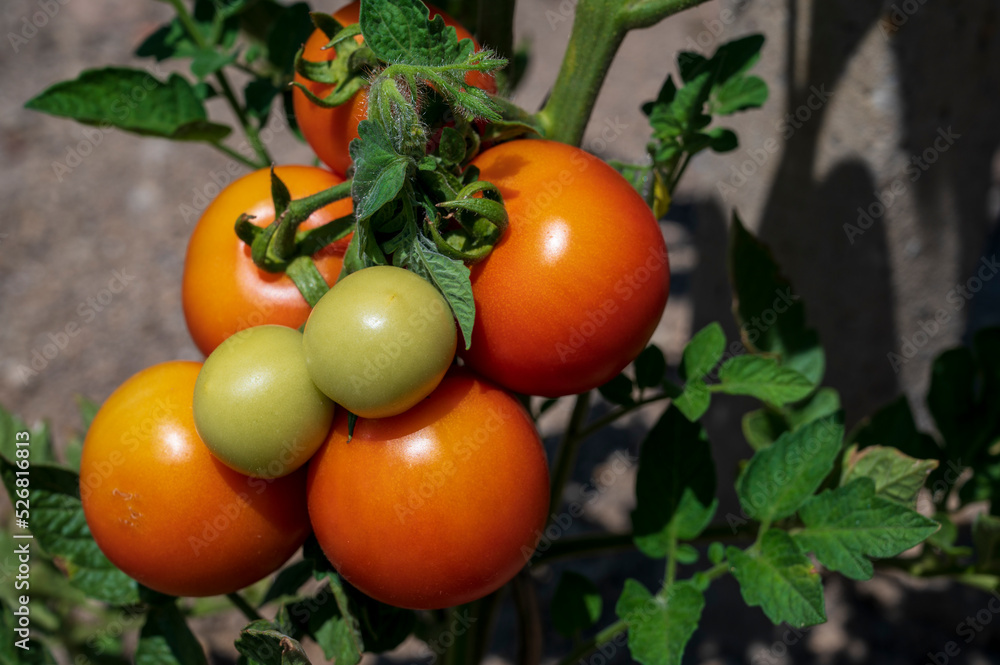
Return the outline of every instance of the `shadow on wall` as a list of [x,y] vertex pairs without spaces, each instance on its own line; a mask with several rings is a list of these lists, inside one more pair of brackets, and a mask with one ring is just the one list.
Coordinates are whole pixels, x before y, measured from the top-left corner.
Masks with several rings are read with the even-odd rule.
[[[998,28],[998,6],[990,0],[978,0],[958,5],[912,1],[885,7],[865,0],[812,1],[810,33],[805,41],[795,34],[797,15],[807,0],[788,0],[786,85],[789,113],[808,103],[818,81],[833,91],[862,42],[874,29],[890,42],[898,73],[903,125],[901,151],[918,156],[949,132],[963,136],[932,156],[940,165],[921,172],[915,191],[914,248],[937,248],[946,233],[957,240],[955,261],[961,275],[971,274],[982,258],[992,221],[988,218],[987,199],[991,182],[991,163],[1000,140],[1000,41],[995,34]],[[842,160],[820,182],[814,179],[812,168],[821,149],[819,138],[830,105],[821,104],[810,120],[795,131],[785,145],[758,230],[805,303],[810,324],[818,330],[827,353],[826,383],[840,390],[849,426],[891,399],[899,392],[898,375],[887,360],[887,352],[898,352],[902,330],[897,331],[894,316],[899,310],[885,228],[877,219],[853,245],[843,226],[858,219],[857,209],[871,207],[877,192],[903,173],[874,173],[862,160]],[[696,241],[701,259],[693,279],[694,332],[712,320],[732,321],[724,239],[731,211],[719,209],[715,202],[697,201]],[[806,57],[795,57],[795,44],[808,43]],[[736,422],[717,425],[738,436],[738,413]],[[808,62],[805,74],[796,76],[795,62]],[[738,332],[731,324],[726,332],[732,340]],[[975,305],[989,308],[985,295]]]

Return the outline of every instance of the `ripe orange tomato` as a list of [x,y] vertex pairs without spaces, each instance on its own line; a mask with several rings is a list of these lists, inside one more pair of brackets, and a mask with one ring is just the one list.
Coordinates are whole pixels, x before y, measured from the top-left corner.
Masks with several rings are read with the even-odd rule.
[[340,410],[328,440],[309,463],[308,506],[315,534],[327,557],[345,579],[371,597],[396,606],[418,609],[443,608],[475,600],[502,586],[529,561],[546,520],[549,497],[547,465],[541,442],[529,416],[512,395],[464,370],[454,368],[428,398],[398,416],[374,420],[358,419],[351,442],[347,441],[348,414]]
[[[252,261],[250,247],[236,236],[234,229],[237,218],[244,212],[255,217],[253,223],[264,228],[274,220],[269,170],[261,169],[237,180],[225,188],[205,210],[191,236],[185,261],[182,288],[182,303],[188,327],[195,344],[207,356],[230,335],[249,327],[272,323],[298,329],[305,321],[312,310],[291,279],[283,273],[271,273],[258,268]],[[323,169],[306,166],[278,166],[275,170],[296,200],[341,183],[344,179]],[[319,271],[329,285],[334,284],[340,272],[349,238],[345,238],[325,248],[313,256]],[[352,205],[349,197],[314,212],[301,226],[301,230],[311,229],[351,213]]]
[[235,472],[212,456],[195,431],[192,406],[193,392],[201,363],[176,361],[159,364],[133,375],[108,398],[90,425],[83,448],[80,472],[80,489],[85,517],[98,546],[116,566],[144,585],[160,592],[180,596],[206,596],[233,592],[255,582],[278,569],[302,544],[310,531],[306,503],[304,469],[276,480],[253,479]]
[[[346,173],[351,161],[348,148],[352,139],[359,138],[357,126],[367,115],[367,91],[361,90],[349,101],[337,107],[326,109],[311,102],[301,90],[295,88],[293,92],[293,103],[296,119],[305,138],[318,157],[333,170],[342,175]],[[330,41],[322,30],[316,29],[305,43],[303,55],[304,59],[315,62],[329,61],[336,57],[335,49],[321,50]],[[471,71],[466,78],[466,83],[491,93],[496,93],[496,82],[491,74]],[[345,26],[357,23],[359,19],[360,2],[356,0],[332,14],[338,22]],[[435,7],[428,5],[431,18],[441,14],[447,26],[455,26],[458,40],[472,39],[472,35],[451,17]],[[296,73],[294,81],[308,88],[316,96],[324,99],[331,91],[331,86],[309,80]]]
[[462,354],[470,368],[515,392],[553,397],[584,392],[611,380],[643,350],[663,314],[670,286],[667,252],[660,228],[645,202],[619,173],[597,158],[576,147],[546,140],[517,140],[489,149],[473,160],[481,178],[498,186],[509,215],[509,227],[488,258],[472,267],[471,276],[476,312],[471,348]]

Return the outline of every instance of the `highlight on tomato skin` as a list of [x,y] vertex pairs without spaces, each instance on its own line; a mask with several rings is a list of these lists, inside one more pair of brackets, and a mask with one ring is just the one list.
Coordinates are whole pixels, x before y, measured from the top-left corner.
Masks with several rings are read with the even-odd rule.
[[158,364],[139,372],[114,391],[94,417],[83,444],[80,471],[80,493],[84,515],[96,544],[114,565],[145,586],[169,595],[198,597],[230,593],[250,585],[279,569],[302,545],[310,531],[305,494],[306,470],[302,469],[278,479],[264,480],[238,474],[213,456],[197,434],[194,423],[192,400],[201,362],[175,361]]
[[549,479],[545,453],[533,422],[514,395],[464,369],[454,367],[428,398],[399,416],[374,420],[358,419],[349,443],[347,414],[339,412],[328,439],[309,464],[308,493],[309,516],[316,536],[327,558],[347,581],[369,596],[389,604],[412,609],[432,609],[458,605],[484,596],[505,584],[528,562],[545,526],[549,504]]
[[[344,104],[331,108],[322,108],[311,101],[297,86],[293,91],[293,106],[296,120],[305,139],[319,159],[337,174],[345,175],[351,164],[349,145],[352,140],[359,138],[358,125],[367,115],[367,91],[362,89]],[[336,58],[335,49],[322,49],[330,40],[318,27],[310,36],[304,45],[303,59],[318,63]],[[430,18],[441,15],[446,25],[455,27],[457,40],[472,39],[477,50],[481,47],[468,31],[453,18],[433,5],[425,3],[430,11]],[[496,82],[492,74],[484,72],[469,72],[465,79],[468,84],[494,95],[497,91]],[[333,13],[333,17],[342,25],[350,25],[359,22],[360,1],[356,0]],[[304,86],[317,97],[324,98],[332,91],[332,86],[309,80],[296,72],[294,81]]]
[[666,307],[670,281],[668,253],[660,227],[646,203],[615,169],[579,148],[551,141],[530,139],[507,142],[482,152],[471,163],[480,169],[480,178],[499,187],[509,216],[509,227],[488,258],[470,268],[476,314],[471,348],[459,352],[471,369],[515,392],[552,397],[583,393],[610,381],[646,347]]

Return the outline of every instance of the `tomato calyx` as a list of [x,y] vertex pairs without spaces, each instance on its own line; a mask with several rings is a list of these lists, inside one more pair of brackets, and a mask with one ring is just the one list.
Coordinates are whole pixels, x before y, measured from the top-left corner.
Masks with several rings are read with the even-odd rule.
[[271,187],[275,210],[274,221],[266,227],[260,227],[252,223],[253,216],[244,213],[236,220],[235,233],[251,247],[251,257],[257,267],[269,272],[284,272],[292,279],[307,302],[313,306],[329,288],[313,261],[311,256],[333,242],[348,236],[355,224],[354,214],[345,216],[308,231],[298,231],[299,226],[318,210],[336,201],[350,197],[352,185],[350,180],[307,197],[293,200],[287,187],[271,167]]
[[304,46],[297,52],[294,64],[295,71],[307,80],[333,87],[325,97],[319,97],[304,84],[292,82],[312,103],[324,108],[332,108],[348,102],[356,93],[368,84],[367,73],[381,65],[371,49],[354,38],[361,34],[360,23],[344,26],[331,15],[312,11],[311,16],[314,25],[328,37],[329,41],[322,49],[334,49],[337,57],[322,61],[311,61],[304,58]]

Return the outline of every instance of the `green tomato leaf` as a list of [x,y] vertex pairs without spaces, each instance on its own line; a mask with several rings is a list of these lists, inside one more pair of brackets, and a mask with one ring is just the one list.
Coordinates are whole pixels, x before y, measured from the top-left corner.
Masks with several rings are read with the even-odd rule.
[[714,151],[720,153],[730,152],[738,147],[739,143],[737,135],[731,130],[724,128],[715,128],[706,133],[710,140],[709,147]]
[[[94,541],[84,516],[80,499],[79,476],[70,470],[43,464],[36,464],[32,461],[30,468],[30,486],[27,499],[30,505],[30,528],[35,540],[48,556],[61,560],[71,584],[93,598],[120,605],[138,602],[138,584],[113,565],[104,555]],[[6,458],[0,458],[0,474],[13,504],[18,499],[23,499],[16,484],[18,467]]]
[[796,534],[795,539],[803,550],[814,552],[818,560],[829,569],[856,580],[867,580],[875,573],[870,558],[893,557],[923,541],[940,528],[938,524],[904,505],[876,496],[876,487],[871,478],[861,477],[835,490],[827,490],[809,500],[800,510],[800,516],[806,528]]
[[947,458],[962,466],[974,466],[977,458],[992,441],[1000,411],[996,409],[995,403],[989,404],[984,401],[982,391],[986,377],[981,373],[976,355],[967,346],[946,351],[937,357],[932,366],[931,383],[927,398],[927,405],[944,440]]
[[616,615],[628,625],[628,645],[633,660],[644,665],[680,665],[687,644],[697,627],[705,604],[703,593],[691,583],[686,581],[673,584],[655,597],[639,582],[633,579],[627,579],[622,593],[616,605]]
[[981,513],[975,519],[972,532],[976,558],[976,570],[985,573],[1000,574],[1000,517]]
[[233,62],[237,60],[237,53],[231,53],[221,52],[211,48],[201,49],[195,54],[190,67],[192,73],[200,80],[201,80],[217,72]]
[[727,557],[732,567],[732,572],[739,584],[743,599],[750,606],[759,606],[773,623],[778,624],[784,622],[796,627],[819,624],[826,620],[821,578],[809,560],[788,533],[777,529],[770,529],[762,537],[759,548],[751,548],[745,551],[734,547],[727,548]]
[[281,12],[271,21],[267,36],[267,60],[282,72],[287,75],[293,72],[297,52],[308,39],[314,28],[308,4],[303,2],[299,2],[288,6],[281,6]]
[[699,420],[710,407],[711,393],[708,386],[703,379],[699,378],[685,384],[683,392],[673,400],[673,405],[689,420],[693,422]]
[[294,595],[302,585],[312,578],[314,562],[304,559],[282,569],[275,578],[260,602],[261,606],[281,597]]
[[571,571],[567,571],[562,574],[553,596],[551,611],[553,627],[562,635],[569,637],[592,626],[601,617],[603,602],[602,597],[597,587],[589,578]]
[[355,203],[355,217],[360,222],[368,219],[386,204],[395,199],[402,189],[411,170],[416,165],[412,159],[396,151],[389,136],[376,124],[368,120],[362,120],[358,127],[360,139],[353,140],[350,145],[350,153],[355,165],[355,173],[351,192]]
[[940,457],[941,451],[931,436],[918,431],[907,396],[901,394],[897,399],[878,410],[875,414],[861,421],[848,437],[848,441],[856,444],[861,448],[877,445],[895,447],[909,456],[923,459]]
[[769,93],[767,85],[762,79],[756,76],[739,76],[731,79],[713,90],[710,103],[710,111],[717,115],[729,115],[739,111],[761,107],[766,102]]
[[631,379],[623,374],[618,375],[598,388],[599,392],[606,400],[614,404],[623,405],[629,405],[635,403],[632,396],[633,388],[633,383]]
[[23,441],[27,439],[30,443],[22,448],[30,447],[31,464],[55,461],[51,435],[48,424],[43,422],[32,427],[28,426],[22,419],[0,407],[0,456],[13,460],[17,458],[17,441]]
[[682,357],[681,369],[683,377],[688,381],[706,376],[720,361],[725,351],[726,338],[721,326],[718,322],[713,322],[695,334],[685,347]]
[[641,389],[653,387],[662,384],[666,375],[667,365],[663,352],[656,345],[650,345],[640,353],[634,362],[637,386]]
[[825,355],[815,331],[806,327],[804,307],[792,290],[790,283],[780,274],[778,266],[767,247],[749,233],[735,214],[730,229],[730,246],[729,250],[730,276],[736,300],[734,311],[742,332],[744,346],[753,353],[766,353],[778,356],[783,366],[796,370],[815,385],[820,384],[825,368]]
[[838,415],[811,422],[793,432],[784,433],[770,446],[756,452],[737,480],[737,492],[741,505],[749,516],[760,521],[773,521],[793,514],[817,489],[833,468],[843,440],[843,426]]
[[264,620],[257,620],[244,627],[235,643],[238,652],[247,658],[261,665],[309,665],[310,662],[299,641],[285,634],[274,623]]
[[135,665],[205,665],[207,661],[202,647],[188,626],[186,620],[177,607],[174,601],[165,604],[152,606],[146,615],[146,619],[140,633],[139,641],[135,654]]
[[636,544],[643,553],[656,559],[666,556],[671,539],[689,540],[698,536],[710,522],[717,508],[715,467],[706,433],[700,424],[687,420],[677,408],[672,407],[667,410],[648,434],[642,445],[636,484],[636,509],[631,513]]
[[104,69],[84,70],[76,80],[56,83],[26,103],[26,108],[41,111],[52,115],[74,119],[84,124],[117,128],[137,134],[179,140],[218,142],[230,133],[229,127],[209,122],[202,102],[189,82],[177,74],[171,74],[166,84],[144,71],[118,67],[109,67]]
[[775,359],[763,356],[744,355],[734,357],[723,363],[719,371],[719,384],[711,386],[712,390],[735,395],[747,395],[778,406],[803,399],[812,392],[815,386],[804,376],[793,369],[780,366]]
[[469,271],[461,261],[449,258],[438,252],[433,243],[423,236],[418,236],[414,242],[407,268],[423,277],[437,288],[445,298],[457,320],[465,342],[465,349],[470,348],[472,331],[475,319],[475,303],[473,297]]
[[753,34],[726,43],[719,47],[712,58],[713,65],[717,66],[717,83],[721,85],[746,72],[758,62],[766,38],[760,34]]
[[380,59],[388,63],[430,66],[438,66],[454,64],[468,60],[475,46],[469,38],[458,41],[455,28],[445,25],[443,18],[439,15],[432,20],[428,20],[429,10],[420,0],[361,0],[360,23],[365,42]]
[[835,389],[823,387],[803,401],[780,408],[769,406],[745,414],[742,422],[743,432],[752,448],[756,450],[769,446],[784,432],[793,431],[805,424],[838,413],[841,408],[839,394]]
[[159,28],[145,40],[135,51],[135,55],[139,57],[152,57],[159,61],[171,58],[192,57],[199,51],[198,47],[179,19],[175,18]]
[[[44,644],[35,639],[24,637],[16,632],[19,627],[18,618],[4,599],[0,596],[0,628],[3,632],[4,638],[0,643],[0,663],[15,665],[57,665],[57,662]],[[28,605],[23,607],[31,612],[31,616],[37,616],[38,607]]]
[[844,486],[859,478],[867,478],[873,481],[876,496],[887,499],[911,508],[915,507],[918,493],[923,486],[929,475],[938,465],[938,460],[922,460],[913,458],[892,447],[874,446],[859,450],[853,445],[845,457],[839,485]]

